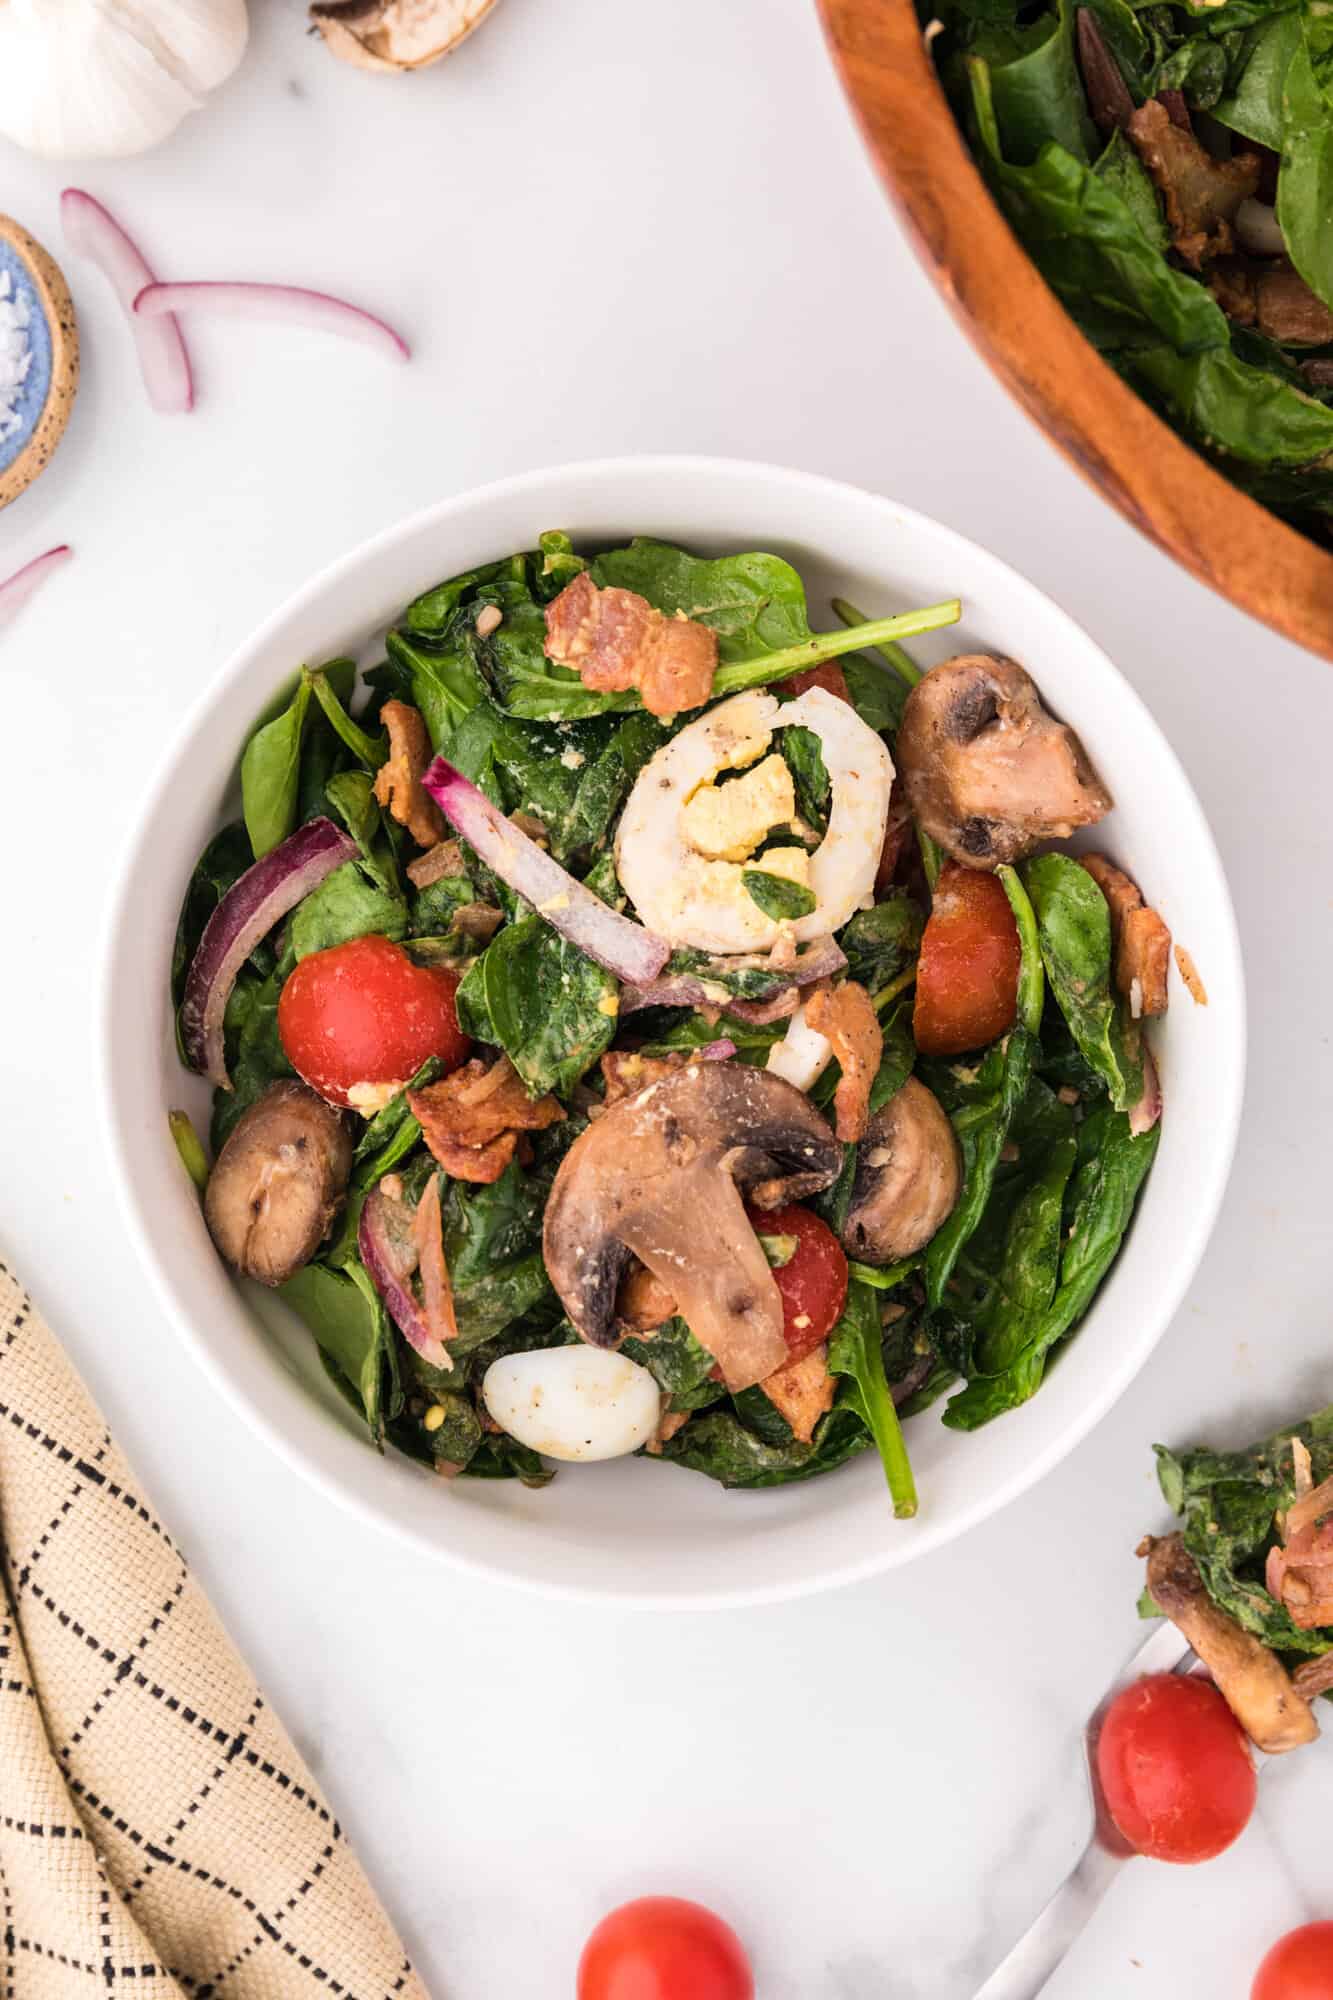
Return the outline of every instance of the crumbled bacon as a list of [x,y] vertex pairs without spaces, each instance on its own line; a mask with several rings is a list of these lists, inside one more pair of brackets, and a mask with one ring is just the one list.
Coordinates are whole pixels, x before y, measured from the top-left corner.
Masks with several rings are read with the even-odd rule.
[[1174,106],[1152,98],[1133,112],[1125,129],[1163,198],[1174,250],[1196,271],[1214,258],[1233,250],[1232,220],[1243,201],[1256,193],[1260,178],[1260,162],[1249,150],[1225,161],[1213,158],[1188,129],[1188,114],[1183,128],[1172,115]]
[[911,811],[903,785],[895,780],[891,793],[882,846],[876,872],[875,889],[877,895],[881,895],[889,889],[895,881],[905,848],[912,831]]
[[640,1336],[650,1336],[674,1315],[676,1306],[675,1296],[659,1277],[642,1264],[636,1261],[622,1282],[617,1296],[616,1315],[620,1323]]
[[482,944],[488,943],[504,920],[502,911],[482,902],[474,902],[460,906],[453,915],[451,929],[470,941]]
[[1104,855],[1092,854],[1079,857],[1084,867],[1097,883],[1108,903],[1115,956],[1115,981],[1119,990],[1130,1000],[1133,1017],[1160,1015],[1167,1010],[1171,933],[1160,914],[1146,905],[1137,885]]
[[459,1335],[452,1288],[443,1243],[443,1221],[438,1177],[432,1174],[420,1199],[413,1219],[412,1236],[418,1254],[425,1318],[432,1335],[447,1348]]
[[674,1050],[663,1056],[646,1056],[634,1051],[612,1051],[602,1055],[600,1065],[606,1086],[604,1104],[608,1107],[683,1068],[692,1059],[689,1051]]
[[566,1113],[551,1094],[533,1100],[506,1056],[490,1066],[475,1058],[442,1080],[408,1093],[408,1107],[421,1124],[426,1145],[442,1167],[454,1178],[486,1184],[496,1181],[514,1157],[520,1133],[543,1129],[564,1119]]
[[883,1037],[871,997],[857,981],[845,980],[841,984],[821,983],[808,997],[805,1010],[808,1025],[831,1043],[842,1074],[834,1092],[835,1128],[839,1141],[855,1143],[863,1137],[869,1120],[869,1097],[882,1055]]
[[717,636],[710,628],[681,614],[669,619],[636,593],[617,587],[599,589],[586,570],[574,578],[546,609],[546,653],[554,662],[576,668],[585,686],[596,691],[621,692],[637,687],[645,708],[657,716],[671,716],[703,705],[711,693],[717,661]]
[[664,1396],[662,1409],[656,1432],[645,1448],[650,1455],[660,1455],[663,1445],[681,1430],[689,1422],[690,1411],[678,1412],[671,1411],[668,1406],[669,1399]]
[[1209,278],[1210,289],[1225,313],[1241,326],[1257,326],[1262,334],[1284,346],[1321,346],[1333,339],[1333,313],[1286,258],[1255,264],[1241,258],[1226,258],[1212,268]]
[[832,1407],[836,1384],[827,1364],[827,1344],[823,1343],[795,1362],[788,1362],[758,1385],[787,1421],[795,1438],[802,1442],[810,1442],[818,1419]]
[[378,803],[405,827],[420,847],[432,851],[440,841],[446,824],[441,813],[420,782],[434,755],[423,717],[414,706],[392,699],[383,705],[379,716],[389,735],[389,757],[375,777],[374,794]]
[[802,670],[780,682],[783,693],[794,697],[816,686],[854,707],[843,667],[834,659]]
[[409,879],[417,889],[423,889],[442,879],[461,875],[466,872],[461,846],[456,839],[439,840],[427,851],[407,864],[406,872]]
[[1333,1477],[1313,1486],[1309,1452],[1303,1440],[1291,1439],[1297,1498],[1278,1522],[1282,1542],[1268,1553],[1265,1576],[1266,1589],[1286,1608],[1295,1624],[1305,1630],[1333,1625]]

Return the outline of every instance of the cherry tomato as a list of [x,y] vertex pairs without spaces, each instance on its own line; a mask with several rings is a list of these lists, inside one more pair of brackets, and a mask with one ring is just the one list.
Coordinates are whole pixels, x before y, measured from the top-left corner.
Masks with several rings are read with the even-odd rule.
[[1256,1776],[1248,1741],[1216,1686],[1193,1676],[1160,1675],[1144,1678],[1116,1696],[1107,1710],[1097,1743],[1097,1771],[1111,1818],[1133,1849],[1152,1858],[1182,1864],[1207,1860],[1222,1852],[1241,1834],[1249,1819],[1256,1799]]
[[589,1938],[578,1967],[576,2000],[753,2000],[755,1988],[746,1954],[732,1929],[704,1906],[675,1897],[646,1897],[621,1905],[600,1922]]
[[832,660],[801,670],[777,684],[787,695],[796,696],[813,687],[818,687],[853,706],[844,670],[837,661]]
[[784,1307],[784,1332],[790,1361],[798,1361],[826,1339],[843,1311],[848,1287],[848,1262],[835,1233],[817,1216],[804,1206],[793,1205],[772,1211],[751,1210],[750,1220],[762,1235],[795,1237],[797,1246],[789,1261],[772,1272]]
[[1016,1018],[1021,952],[1017,928],[1003,885],[995,875],[969,869],[949,860],[941,869],[920,949],[915,990],[913,1029],[918,1050],[929,1056],[951,1056],[980,1048],[1008,1032]]
[[1251,2000],[1333,2000],[1333,1921],[1311,1922],[1287,1934],[1274,1945],[1261,1964],[1252,1987]]
[[[279,998],[277,1022],[283,1048],[298,1074],[328,1101],[343,1107],[353,1104],[357,1085],[403,1084],[433,1055],[452,1070],[465,1059],[471,1045],[459,1028],[454,999],[459,977],[449,968],[417,966],[401,946],[380,935],[367,935],[306,956],[286,980]],[[364,1101],[357,1108],[374,1109]]]

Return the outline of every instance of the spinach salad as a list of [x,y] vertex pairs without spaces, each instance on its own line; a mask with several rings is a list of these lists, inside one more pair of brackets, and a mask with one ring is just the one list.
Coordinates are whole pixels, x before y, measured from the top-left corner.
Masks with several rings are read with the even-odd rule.
[[943,1422],[966,1432],[1024,1403],[1091,1304],[1121,1245],[1157,1144],[1160,1092],[1143,1022],[1166,1008],[1170,931],[1121,868],[1057,847],[1113,803],[1077,736],[1048,713],[1024,668],[1002,656],[963,654],[921,675],[900,641],[957,620],[957,601],[872,621],[837,601],[838,628],[812,634],[799,573],[764,552],[708,559],[647,539],[585,556],[552,532],[536,548],[441,582],[407,607],[364,677],[345,659],[307,670],[253,730],[240,759],[241,810],[198,858],[181,911],[172,969],[181,1059],[215,1085],[208,1151],[180,1112],[171,1125],[220,1253],[242,1274],[272,1287],[309,1327],[327,1375],[371,1434],[443,1474],[546,1482],[556,1461],[645,1453],[746,1489],[806,1480],[874,1447],[900,1516],[917,1507],[901,1422],[948,1393]]
[[1157,1446],[1159,1482],[1168,1504],[1181,1518],[1180,1530],[1163,1538],[1146,1537],[1139,1552],[1147,1556],[1147,1584],[1140,1607],[1143,1615],[1171,1617],[1210,1672],[1255,1745],[1274,1755],[1313,1740],[1319,1734],[1310,1703],[1333,1690],[1333,1406],[1242,1450],[1222,1452],[1200,1447],[1179,1453]]
[[1119,374],[1243,489],[1310,533],[1325,536],[1333,497],[1333,19],[1318,0],[1221,0],[1221,5],[1130,0],[949,0],[922,8],[942,80],[990,186],[1016,233],[1085,335]]

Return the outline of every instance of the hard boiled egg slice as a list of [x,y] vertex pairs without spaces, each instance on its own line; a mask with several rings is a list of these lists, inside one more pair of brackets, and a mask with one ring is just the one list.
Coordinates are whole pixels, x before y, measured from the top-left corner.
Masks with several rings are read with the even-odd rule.
[[[721,703],[682,730],[656,753],[636,779],[616,834],[618,876],[644,925],[673,944],[723,955],[770,949],[785,931],[801,943],[831,934],[872,901],[893,776],[893,763],[882,741],[846,702],[815,686],[785,705],[768,693],[750,689]],[[748,807],[777,800],[781,791],[767,762],[759,766],[777,731],[795,725],[817,734],[831,790],[828,830],[809,858],[808,885],[817,899],[813,912],[783,925],[760,910],[741,881],[746,866],[764,866],[737,857],[739,836],[753,834]],[[712,789],[719,772],[746,768],[744,813],[730,809],[727,786]]]
[[482,1382],[482,1397],[493,1419],[520,1442],[540,1454],[563,1461],[599,1461],[626,1455],[646,1444],[656,1432],[662,1402],[657,1382],[647,1370],[620,1354],[582,1344],[512,1354],[493,1361]]

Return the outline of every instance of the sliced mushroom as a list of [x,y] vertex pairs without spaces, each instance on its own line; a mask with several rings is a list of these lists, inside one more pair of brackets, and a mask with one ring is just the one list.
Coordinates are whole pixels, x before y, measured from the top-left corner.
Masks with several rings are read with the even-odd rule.
[[324,0],[310,6],[310,19],[333,54],[355,66],[380,73],[393,73],[425,67],[445,56],[473,31],[493,5],[495,0]]
[[1147,1556],[1147,1588],[1152,1599],[1181,1632],[1210,1673],[1239,1722],[1257,1746],[1269,1754],[1279,1754],[1311,1741],[1320,1733],[1309,1703],[1298,1693],[1277,1655],[1212,1601],[1179,1532],[1163,1538],[1146,1537],[1138,1552]]
[[955,1207],[961,1182],[960,1152],[953,1127],[932,1092],[912,1076],[872,1119],[860,1147],[850,1205],[841,1235],[848,1254],[863,1263],[882,1267],[914,1254],[928,1242]]
[[302,1082],[286,1081],[273,1084],[240,1118],[218,1157],[207,1186],[204,1205],[205,1221],[221,1254],[243,1274],[273,1287],[281,1284],[310,1260],[341,1206],[351,1171],[353,1144],[340,1114]]
[[999,655],[958,655],[926,674],[909,695],[896,744],[897,764],[918,823],[954,858],[972,868],[989,869],[1018,859],[1040,843],[1101,820],[1114,803],[1073,731],[1046,712],[1034,681],[1018,663]]
[[738,1064],[699,1061],[610,1106],[571,1146],[556,1176],[545,1214],[544,1253],[547,1271],[577,1332],[593,1345],[612,1346],[619,1336],[616,1294],[634,1256],[663,1282],[693,1333],[719,1363],[728,1389],[738,1390],[760,1382],[786,1361],[782,1306],[776,1283],[744,1207],[741,1190],[760,1188],[774,1205],[798,1186],[807,1191],[832,1184],[843,1154],[826,1123],[801,1092],[778,1077]]

